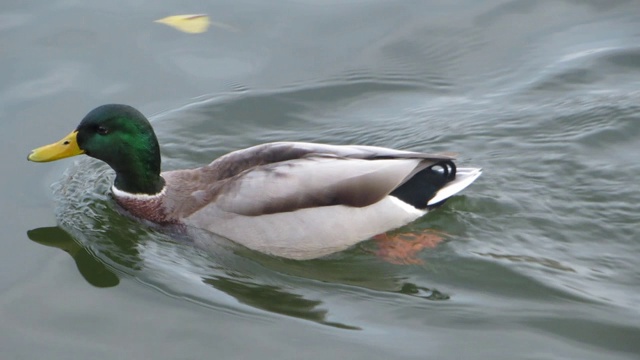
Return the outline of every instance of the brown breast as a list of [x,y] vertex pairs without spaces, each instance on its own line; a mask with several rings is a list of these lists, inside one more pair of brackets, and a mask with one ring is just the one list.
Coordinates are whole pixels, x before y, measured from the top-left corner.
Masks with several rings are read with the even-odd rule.
[[147,199],[141,199],[130,197],[117,196],[113,194],[112,195],[115,201],[132,215],[136,217],[151,221],[152,222],[165,225],[166,224],[176,224],[180,221],[168,215],[163,201],[165,194],[160,195],[156,197],[151,197]]

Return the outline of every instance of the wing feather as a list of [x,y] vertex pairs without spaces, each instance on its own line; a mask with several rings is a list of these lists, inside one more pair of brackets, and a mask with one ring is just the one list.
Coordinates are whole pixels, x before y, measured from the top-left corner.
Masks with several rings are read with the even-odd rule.
[[294,142],[279,142],[260,145],[230,153],[219,158],[208,165],[195,170],[162,173],[166,181],[179,184],[173,191],[181,193],[177,198],[189,197],[191,201],[169,205],[174,211],[186,216],[212,203],[224,211],[250,216],[293,211],[300,209],[336,205],[345,205],[353,207],[364,207],[379,201],[419,171],[440,161],[454,159],[446,155],[421,153],[370,146],[334,145]]
[[419,159],[394,159],[368,160],[318,156],[320,157],[308,157],[257,167],[240,175],[220,188],[220,192],[215,202],[222,210],[238,214],[254,216],[293,211],[304,208],[338,205],[345,205],[355,207],[363,207],[378,202],[406,180],[423,161]]

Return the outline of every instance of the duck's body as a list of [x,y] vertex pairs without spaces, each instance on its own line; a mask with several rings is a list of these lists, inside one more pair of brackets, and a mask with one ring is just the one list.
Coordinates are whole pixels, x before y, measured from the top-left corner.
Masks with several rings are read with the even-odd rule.
[[[360,241],[409,223],[472,183],[481,174],[480,169],[456,168],[452,157],[367,146],[340,146],[309,143],[283,142],[260,145],[230,153],[201,168],[160,173],[159,152],[153,131],[144,116],[132,108],[121,105],[105,105],[88,114],[75,132],[60,142],[35,150],[28,158],[34,161],[49,161],[82,153],[104,160],[116,171],[116,179],[112,189],[114,199],[134,216],[161,224],[181,224],[209,230],[257,251],[295,259],[315,258],[345,249]],[[150,141],[128,140],[134,132],[150,132]],[[110,148],[106,148],[107,140],[111,134]],[[128,141],[133,144],[119,146]],[[145,151],[153,154],[138,154]]]

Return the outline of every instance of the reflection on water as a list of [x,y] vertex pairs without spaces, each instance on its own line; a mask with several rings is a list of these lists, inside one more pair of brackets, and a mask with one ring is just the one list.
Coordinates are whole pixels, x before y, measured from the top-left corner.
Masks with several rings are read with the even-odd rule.
[[117,286],[120,281],[117,275],[84,248],[76,243],[70,235],[62,229],[58,227],[42,227],[27,231],[27,236],[33,241],[42,245],[58,248],[68,253],[74,260],[78,270],[85,280],[91,285],[102,288]]
[[263,285],[248,283],[241,280],[217,276],[219,277],[203,279],[205,283],[210,285],[236,298],[239,302],[262,310],[294,317],[344,329],[357,330],[361,328],[336,322],[327,321],[328,310],[321,307],[323,301],[317,300],[310,300],[301,295],[286,291],[281,287],[270,285]]
[[[278,285],[259,283],[259,279],[247,275],[247,269],[236,269],[225,267],[220,264],[199,264],[203,266],[190,274],[197,277],[201,280],[192,284],[196,286],[210,286],[233,297],[240,303],[269,312],[299,318],[342,329],[359,330],[360,327],[328,320],[329,310],[323,307],[323,302],[318,299],[312,299]],[[28,231],[27,235],[32,241],[47,246],[58,248],[68,253],[74,260],[78,270],[89,284],[102,288],[117,286],[120,282],[118,275],[87,249],[76,242],[69,233],[59,227],[43,227]],[[121,263],[119,269],[124,270],[123,274],[145,278],[145,262],[166,261],[167,259],[154,259],[153,256],[166,256],[174,253],[172,247],[181,245],[177,243],[165,243],[168,252],[154,250],[147,252],[138,250],[146,248],[142,242],[155,240],[131,237],[128,242],[131,246],[119,245],[111,249],[97,249],[99,256],[110,259],[128,259],[128,264]],[[430,300],[446,300],[450,297],[437,291],[408,282],[393,282],[397,285],[391,287],[388,291]],[[160,270],[179,273],[193,271],[185,267],[180,268],[180,263],[189,259],[181,258],[169,268],[161,268]],[[298,275],[313,276],[309,271],[290,266],[288,272]],[[211,273],[212,269],[216,269],[228,275],[202,275],[197,272]],[[209,305],[215,306],[215,299],[193,299],[199,302],[205,301]],[[171,292],[172,288],[166,288],[167,284],[153,284],[163,286],[165,291]],[[199,266],[197,260],[190,265]],[[155,271],[160,269],[156,267],[149,267]],[[111,236],[107,231],[103,236]],[[271,258],[279,263],[280,259]],[[131,259],[138,259],[132,264]],[[350,283],[357,283],[354,278]],[[264,267],[262,271],[270,271]],[[191,255],[198,254],[192,251]],[[325,277],[324,281],[330,280]],[[339,280],[335,278],[330,281]]]
[[[306,299],[301,295],[286,291],[280,287],[272,285],[263,285],[241,278],[233,278],[221,276],[214,276],[210,277],[203,277],[201,282],[236,298],[239,302],[262,310],[294,317],[344,329],[356,330],[360,328],[335,322],[326,321],[328,310],[321,309],[322,301]],[[27,235],[32,241],[46,246],[55,247],[69,253],[76,263],[77,269],[86,281],[93,286],[104,288],[117,286],[121,281],[114,271],[110,270],[105,264],[95,257],[86,249],[75,242],[70,234],[59,227],[43,227],[28,231]],[[121,254],[102,254],[111,258],[122,258]],[[173,271],[183,271],[177,268]]]

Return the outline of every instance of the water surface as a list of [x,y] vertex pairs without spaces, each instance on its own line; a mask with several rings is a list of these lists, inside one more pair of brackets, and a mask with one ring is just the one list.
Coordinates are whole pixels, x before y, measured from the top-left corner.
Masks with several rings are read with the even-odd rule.
[[[636,359],[640,353],[640,271],[638,267],[637,215],[639,166],[635,156],[640,142],[640,8],[635,1],[465,1],[399,2],[370,0],[350,3],[321,1],[184,3],[140,1],[90,4],[68,1],[7,3],[0,12],[0,80],[1,152],[4,250],[0,257],[0,350],[3,359],[133,358],[180,359],[220,358],[485,359]],[[25,162],[29,149],[56,140],[73,129],[90,108],[109,102],[129,103],[149,115],[158,133],[166,170],[200,166],[229,151],[269,141],[285,140],[385,146],[429,152],[452,151],[460,154],[459,164],[484,167],[484,175],[465,192],[403,230],[445,232],[447,242],[419,254],[422,265],[393,265],[376,256],[373,240],[327,258],[297,262],[257,254],[205,233],[216,244],[203,251],[163,231],[121,216],[107,194],[112,175],[107,166],[87,158],[43,165]],[[177,13],[205,13],[239,31],[213,27],[206,34],[190,35],[152,22],[156,19]]]

